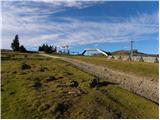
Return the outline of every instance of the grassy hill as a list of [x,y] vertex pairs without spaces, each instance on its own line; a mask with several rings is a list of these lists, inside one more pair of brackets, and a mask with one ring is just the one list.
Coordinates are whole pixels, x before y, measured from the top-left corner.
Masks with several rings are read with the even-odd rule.
[[124,50],[118,50],[120,51],[116,51],[112,52],[112,55],[130,55],[130,51]]
[[127,61],[119,60],[107,59],[107,57],[105,56],[67,56],[65,57],[69,57],[80,60],[91,63],[98,65],[105,66],[109,68],[123,72],[125,72],[133,74],[140,76],[142,76],[154,78],[158,78],[159,74],[159,66],[158,68],[159,64],[157,63],[149,63],[143,62]]
[[[89,118],[87,119],[96,118],[158,118],[159,113],[158,110],[158,105],[144,98],[123,89],[122,89],[115,85],[111,85],[104,80],[100,80],[101,83],[107,83],[103,86],[96,88],[91,88],[89,85],[90,81],[95,78],[95,77],[78,69],[72,65],[66,62],[60,60],[49,58],[45,58],[40,56],[36,54],[9,53],[6,52],[1,54],[7,58],[2,60],[1,67],[2,67],[1,71],[2,79],[1,91],[2,96],[1,97],[1,116],[3,119],[16,118],[55,118]],[[78,86],[74,87],[72,86],[71,81],[75,81],[78,82]]]
[[[113,55],[130,55],[130,50],[117,50],[119,51],[114,51],[110,53]],[[133,55],[136,56],[158,56],[158,54],[149,54],[141,52],[139,52],[139,51],[135,49],[134,51],[133,49]]]

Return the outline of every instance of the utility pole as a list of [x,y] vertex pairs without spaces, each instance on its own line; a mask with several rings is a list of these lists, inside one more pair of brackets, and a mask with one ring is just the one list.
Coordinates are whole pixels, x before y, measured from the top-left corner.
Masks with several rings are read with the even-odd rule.
[[130,56],[132,60],[133,52],[133,42],[135,42],[131,40],[130,43],[131,47],[130,45]]

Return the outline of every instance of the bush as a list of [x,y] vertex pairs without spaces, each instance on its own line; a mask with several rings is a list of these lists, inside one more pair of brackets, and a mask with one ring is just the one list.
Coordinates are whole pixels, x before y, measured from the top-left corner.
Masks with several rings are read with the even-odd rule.
[[26,52],[26,50],[24,46],[22,44],[19,48],[19,51],[22,52]]

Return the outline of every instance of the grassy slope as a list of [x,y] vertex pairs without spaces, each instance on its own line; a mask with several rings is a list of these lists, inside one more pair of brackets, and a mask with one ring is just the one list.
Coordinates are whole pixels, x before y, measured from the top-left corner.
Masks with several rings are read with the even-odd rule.
[[[158,105],[150,101],[124,90],[112,85],[106,86],[101,87],[97,89],[94,88],[92,89],[88,86],[89,80],[93,79],[93,76],[79,70],[68,63],[61,61],[47,58],[43,58],[39,56],[35,55],[27,55],[26,59],[23,58],[23,55],[19,55],[19,57],[11,60],[2,60],[2,89],[1,87],[2,95],[2,118],[158,118]],[[76,89],[81,89],[84,93],[77,96],[67,94],[67,92]],[[79,88],[72,88],[68,86],[71,80],[75,80],[79,82]],[[25,70],[21,70],[21,64],[25,63],[31,66],[31,69]],[[48,76],[54,76],[57,80],[48,82],[45,81]],[[33,85],[38,82],[40,84],[39,87],[33,87]]]
[[107,66],[107,67],[117,70],[124,72],[135,74],[140,76],[144,76],[149,77],[158,78],[159,72],[158,65],[157,63],[153,63],[137,62],[128,61],[116,60],[109,60],[105,57],[99,57],[83,56],[68,56],[66,57],[70,57],[81,60],[88,62],[93,63],[97,65]]

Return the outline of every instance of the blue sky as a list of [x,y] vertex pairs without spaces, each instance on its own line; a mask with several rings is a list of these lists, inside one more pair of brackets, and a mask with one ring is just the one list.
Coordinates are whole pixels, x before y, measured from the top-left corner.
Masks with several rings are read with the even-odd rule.
[[99,48],[108,51],[112,51],[122,49],[128,50],[130,46],[130,40],[134,40],[134,48],[142,52],[151,53],[158,53],[158,36],[159,32],[158,28],[159,26],[158,13],[159,15],[158,6],[158,1],[149,2],[139,1],[134,1],[130,2],[124,1],[119,2],[111,1],[113,2],[103,1],[62,1],[40,0],[33,0],[31,1],[3,1],[1,6],[2,8],[2,48],[10,48],[10,44],[14,38],[15,34],[19,34],[20,42],[28,49],[33,50],[37,50],[37,47],[42,44],[45,43],[58,46],[69,45],[71,51],[82,52],[86,48]]

